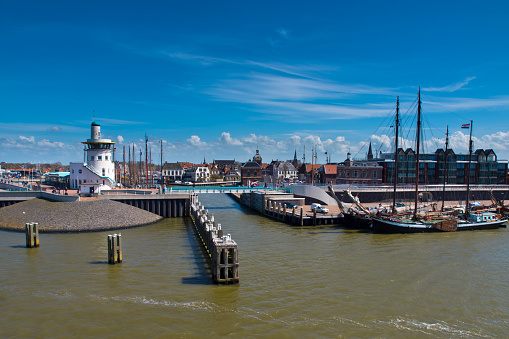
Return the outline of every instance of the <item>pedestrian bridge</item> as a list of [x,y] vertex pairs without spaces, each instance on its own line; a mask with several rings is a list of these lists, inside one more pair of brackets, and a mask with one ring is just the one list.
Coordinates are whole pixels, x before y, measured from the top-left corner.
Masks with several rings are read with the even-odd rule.
[[226,186],[222,187],[218,186],[214,187],[210,186],[194,187],[191,186],[187,187],[173,187],[164,189],[164,191],[160,189],[158,190],[146,190],[142,189],[132,190],[104,190],[101,192],[101,196],[130,195],[134,195],[173,194],[191,194],[214,193],[239,193],[262,192],[271,192],[276,191],[276,188],[270,187],[250,187]]

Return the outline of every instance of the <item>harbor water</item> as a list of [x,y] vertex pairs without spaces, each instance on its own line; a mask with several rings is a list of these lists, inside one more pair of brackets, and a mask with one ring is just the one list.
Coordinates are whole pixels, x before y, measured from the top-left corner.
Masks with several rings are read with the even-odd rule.
[[451,233],[385,235],[346,229],[338,226],[314,227],[293,227],[263,217],[239,205],[225,194],[200,194],[199,200],[239,245],[240,284],[223,286],[212,284],[206,258],[196,238],[191,218],[166,219],[150,226],[122,230],[124,263],[116,265],[107,265],[107,235],[114,232],[70,234],[40,234],[40,248],[25,249],[25,234],[0,231],[0,338],[31,337],[99,337],[103,338],[190,337],[296,337],[393,338],[402,337],[425,338],[490,338],[509,337],[509,231],[505,229]]

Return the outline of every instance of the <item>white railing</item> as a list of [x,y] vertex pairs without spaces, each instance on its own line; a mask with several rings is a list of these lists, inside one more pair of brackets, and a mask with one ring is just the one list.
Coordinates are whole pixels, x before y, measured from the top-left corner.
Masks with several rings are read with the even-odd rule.
[[109,180],[113,187],[117,184],[116,183],[112,178],[105,176],[104,176],[101,174],[99,172],[96,168],[91,165],[87,163],[85,166],[88,169],[93,173],[103,179]]

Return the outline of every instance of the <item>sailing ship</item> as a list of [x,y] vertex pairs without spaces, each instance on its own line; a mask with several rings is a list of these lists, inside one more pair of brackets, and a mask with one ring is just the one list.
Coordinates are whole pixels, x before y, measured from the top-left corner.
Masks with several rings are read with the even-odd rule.
[[454,231],[492,229],[500,227],[507,221],[498,214],[487,211],[469,212],[469,187],[470,168],[472,153],[472,133],[473,121],[470,122],[469,161],[466,178],[467,178],[467,186],[465,212],[462,216],[457,216],[445,213],[442,206],[442,212],[419,215],[418,205],[419,183],[419,157],[421,126],[421,102],[420,89],[419,87],[417,112],[416,145],[416,174],[415,178],[414,209],[413,215],[396,215],[396,209],[397,171],[397,151],[399,115],[399,97],[396,112],[396,137],[395,170],[393,208],[393,213],[389,215],[380,215],[372,218],[372,223],[373,231],[377,233],[418,233],[423,232]]

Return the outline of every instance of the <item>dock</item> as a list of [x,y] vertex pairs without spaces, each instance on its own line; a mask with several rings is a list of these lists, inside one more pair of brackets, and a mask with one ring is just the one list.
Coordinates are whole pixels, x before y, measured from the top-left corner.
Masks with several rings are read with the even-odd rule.
[[[343,215],[337,205],[322,205],[328,209],[330,213],[324,214],[316,213],[311,210],[311,205],[307,203],[306,198],[296,196],[290,193],[276,192],[251,192],[249,193],[231,193],[228,195],[240,204],[249,208],[257,212],[266,217],[294,226],[308,226],[331,225],[341,224],[343,221]],[[299,206],[295,208],[287,208],[282,204],[285,202],[290,202]]]

